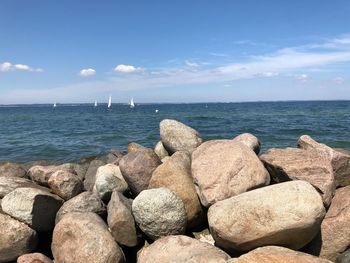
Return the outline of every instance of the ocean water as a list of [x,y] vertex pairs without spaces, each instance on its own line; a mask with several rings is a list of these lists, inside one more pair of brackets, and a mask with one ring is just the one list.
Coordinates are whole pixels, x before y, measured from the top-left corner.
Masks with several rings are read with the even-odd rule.
[[[159,139],[159,122],[164,118],[176,119],[194,128],[200,132],[205,140],[212,139],[232,138],[241,133],[248,132],[253,134],[259,138],[262,144],[262,152],[273,147],[295,147],[300,136],[304,134],[308,134],[318,141],[334,147],[350,150],[350,101],[304,101],[302,102],[270,102],[187,104],[141,104],[130,110],[129,105],[113,104],[112,109],[108,110],[106,106],[101,104],[95,109],[92,104],[76,105],[59,105],[55,108],[50,105],[34,105],[0,106],[0,160],[7,160],[19,162],[28,162],[38,160],[46,160],[59,162],[78,161],[81,157],[103,154],[114,148],[125,150],[129,142],[135,142],[153,148]],[[157,114],[154,109],[160,110]]]

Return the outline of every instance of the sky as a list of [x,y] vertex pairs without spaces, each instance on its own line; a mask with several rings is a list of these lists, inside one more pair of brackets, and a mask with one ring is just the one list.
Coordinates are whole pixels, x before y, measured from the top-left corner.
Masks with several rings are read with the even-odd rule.
[[0,0],[0,104],[43,103],[81,103],[106,102],[111,94],[113,102],[126,103],[133,97],[136,103],[169,102],[215,102],[350,99],[350,0],[321,1],[317,0],[297,0],[291,1],[269,0],[264,1],[256,0],[179,0],[175,1],[157,0],[103,1],[81,0]]

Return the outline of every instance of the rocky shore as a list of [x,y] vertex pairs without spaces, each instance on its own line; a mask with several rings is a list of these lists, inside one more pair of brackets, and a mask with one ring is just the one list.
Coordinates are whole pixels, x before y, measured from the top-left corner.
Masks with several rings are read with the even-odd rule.
[[259,156],[260,142],[254,135],[245,133],[230,139],[203,141],[199,132],[184,124],[174,120],[163,120],[160,124],[160,140],[153,150],[134,143],[129,143],[127,154],[114,149],[106,155],[84,158],[78,163],[67,163],[61,164],[39,161],[29,164],[0,161],[0,262],[41,263],[129,262],[152,263],[179,262],[273,263],[294,262],[312,263],[335,262],[341,263],[350,262],[350,197],[350,152],[340,149],[334,149],[318,142],[306,135],[300,137],[295,148],[271,149]]

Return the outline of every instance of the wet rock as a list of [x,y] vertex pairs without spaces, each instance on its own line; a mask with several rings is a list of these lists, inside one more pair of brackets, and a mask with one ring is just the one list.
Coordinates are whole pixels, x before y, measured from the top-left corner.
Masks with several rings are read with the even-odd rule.
[[185,206],[186,210],[187,218],[187,223],[188,227],[193,227],[198,225],[203,222],[203,213],[202,208],[197,195],[191,174],[191,162],[189,154],[186,152],[176,152],[165,162],[156,168],[153,173],[151,179],[149,183],[149,188],[155,188],[164,187],[169,189],[175,193],[183,202]]
[[257,154],[259,154],[260,150],[261,144],[258,138],[253,135],[249,133],[244,133],[237,136],[233,139],[233,141],[237,141],[242,143],[251,149]]
[[350,152],[339,150],[335,150],[328,146],[317,142],[307,135],[304,135],[299,138],[298,146],[305,150],[312,151],[327,159],[331,163],[333,170],[336,182],[336,186],[345,186],[350,185]]
[[31,253],[29,254],[25,254],[21,256],[17,259],[17,263],[53,263],[53,261],[51,259],[40,253]]
[[136,230],[135,223],[131,210],[132,200],[125,197],[118,191],[113,191],[110,202],[108,204],[108,213],[107,222],[113,237],[114,237],[115,241],[122,245],[130,247],[136,246],[138,242],[138,238]]
[[14,219],[7,215],[0,213],[0,262],[9,262],[17,259],[17,257],[23,254],[28,253],[32,251],[36,248],[38,242],[37,233],[32,229],[25,224],[18,221]]
[[27,178],[26,173],[26,171],[23,166],[20,165],[15,163],[10,162],[6,162],[2,164],[0,164],[0,176],[3,177],[14,177]]
[[63,203],[63,200],[59,197],[53,194],[51,194],[43,190],[34,188],[18,188],[6,195],[2,200],[1,206],[3,211],[14,218],[29,225],[29,226],[38,231],[48,231],[53,229],[54,225],[55,217],[57,212]]
[[329,161],[321,156],[310,151],[294,148],[279,149],[273,148],[266,153],[260,156],[260,158],[264,163],[274,181],[279,182],[294,180],[303,180],[308,182],[321,192],[322,198],[325,205],[329,206],[335,191],[335,184],[334,175],[331,167]]
[[159,141],[156,145],[154,149],[155,152],[159,158],[161,160],[166,157],[170,155],[169,154],[165,148],[164,147],[161,141]]
[[159,188],[155,189],[143,190],[134,200],[132,206],[132,211],[136,222],[143,232],[152,239],[156,239],[160,237],[169,235],[182,234],[185,232],[187,219],[184,205],[180,198],[176,196],[173,192],[166,188]]
[[312,240],[318,232],[325,212],[321,197],[311,184],[304,181],[293,181],[273,185],[250,191],[216,203],[208,209],[208,220],[210,229],[217,245],[230,251],[236,250],[245,252],[260,246],[269,245],[281,245],[293,249],[299,249]]
[[60,170],[53,173],[48,181],[48,183],[53,192],[65,200],[68,200],[77,195],[83,191],[83,183],[77,175],[66,171]]
[[230,140],[212,140],[204,143],[195,150],[192,154],[192,176],[201,202],[204,206],[208,207],[218,201],[226,199],[253,189],[268,185],[270,181],[270,176],[264,166],[254,152],[249,148],[241,143]]
[[95,193],[89,192],[84,192],[80,194],[69,200],[63,204],[59,210],[56,215],[56,225],[60,219],[66,214],[72,212],[93,212],[100,216],[100,217],[105,218],[107,212],[106,207],[102,201]]
[[37,165],[32,167],[28,170],[28,174],[31,179],[38,184],[45,186],[48,186],[48,181],[53,173],[60,170],[66,171],[71,173],[75,173],[74,165],[70,164],[63,164],[61,165],[55,165],[43,166]]
[[207,243],[199,241],[195,239],[186,236],[180,235],[175,236],[169,236],[159,239],[149,246],[143,249],[140,254],[138,258],[138,263],[153,263],[176,262],[188,262],[195,263],[210,262],[215,263],[225,263],[231,257],[221,250]]
[[166,150],[171,154],[177,151],[187,151],[191,154],[203,141],[200,134],[194,129],[182,123],[175,120],[165,119],[160,122],[160,134],[161,140]]
[[68,213],[63,217],[55,227],[51,246],[53,255],[56,263],[84,263],[88,262],[101,263],[120,263],[125,262],[125,258],[123,252],[113,238],[109,231],[107,226],[100,217],[93,213]]
[[1,177],[0,175],[0,198],[4,197],[6,195],[17,188],[24,187],[36,188],[44,190],[50,192],[50,189],[38,185],[33,182],[32,181],[25,178],[15,177]]
[[97,170],[99,167],[105,165],[106,163],[100,160],[94,160],[90,162],[89,167],[85,175],[84,185],[84,189],[88,191],[92,191],[95,183]]
[[141,151],[133,152],[129,153],[122,158],[119,164],[119,166],[123,176],[131,190],[135,195],[148,188],[149,182],[153,172],[161,162],[157,156],[152,149],[139,150]]

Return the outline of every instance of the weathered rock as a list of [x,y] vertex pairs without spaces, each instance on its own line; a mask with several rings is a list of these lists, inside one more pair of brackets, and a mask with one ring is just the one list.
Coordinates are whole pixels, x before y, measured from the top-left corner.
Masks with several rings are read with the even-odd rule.
[[23,166],[20,165],[15,163],[10,162],[6,162],[0,165],[0,176],[5,177],[17,177],[26,178],[26,171]]
[[119,162],[124,155],[122,152],[117,149],[112,149],[110,153],[107,156],[107,163],[111,163],[117,165],[119,165]]
[[78,176],[81,181],[84,181],[85,175],[89,166],[88,164],[79,164],[73,163],[75,164],[71,164],[73,165],[75,174]]
[[152,239],[156,239],[163,236],[169,235],[182,234],[185,232],[187,219],[184,205],[180,198],[176,196],[176,194],[166,188],[156,188],[142,191],[135,199],[132,204],[132,211],[136,222],[143,232]]
[[182,123],[175,120],[165,119],[160,122],[160,134],[161,140],[166,150],[171,154],[177,151],[187,151],[191,154],[203,141],[200,134],[194,129]]
[[125,197],[118,191],[113,191],[110,202],[108,204],[108,213],[107,222],[113,237],[114,237],[115,241],[122,245],[131,247],[136,246],[138,242],[138,238],[136,230],[135,223],[131,210],[132,200]]
[[42,166],[39,165],[31,167],[28,171],[28,174],[31,179],[35,182],[41,185],[48,186],[48,181],[52,174],[57,171],[61,170],[66,171],[71,173],[75,173],[74,166],[73,164],[64,164],[60,165],[56,165]]
[[40,253],[31,253],[29,254],[25,254],[21,256],[17,259],[17,263],[53,263],[53,261],[51,259]]
[[307,135],[304,135],[299,138],[298,145],[300,147],[303,149],[315,152],[321,156],[329,160],[332,166],[336,182],[336,186],[343,186],[350,185],[350,152],[343,151],[339,150],[335,150],[328,146],[317,142]]
[[139,150],[141,151],[133,152],[129,153],[122,158],[119,164],[120,169],[124,178],[129,186],[132,192],[136,195],[143,190],[147,189],[151,177],[153,172],[161,162],[157,156],[152,149]]
[[207,207],[218,201],[223,200],[247,191],[264,186],[269,184],[270,180],[269,174],[255,153],[249,148],[241,143],[230,140],[212,140],[204,143],[195,150],[192,154],[192,174],[196,187],[197,192],[203,205]]
[[208,244],[214,245],[215,243],[215,241],[210,232],[209,229],[205,229],[199,232],[194,232],[192,233],[195,238],[196,239],[203,242],[210,243]]
[[337,263],[350,263],[350,249],[347,250],[337,257],[336,262]]
[[188,227],[193,227],[198,225],[202,223],[203,219],[203,213],[202,208],[197,195],[191,174],[191,162],[189,154],[186,152],[176,152],[165,162],[156,168],[153,173],[151,179],[149,183],[149,188],[155,188],[164,187],[169,189],[175,193],[183,202],[185,206],[186,210],[187,218],[188,222],[187,223]]
[[55,172],[49,177],[48,183],[53,192],[65,200],[68,200],[77,195],[83,191],[83,183],[77,175],[66,171],[60,170]]
[[159,141],[156,145],[154,149],[155,152],[159,158],[161,160],[166,157],[170,155],[169,154],[165,148],[162,143],[162,141]]
[[331,263],[331,261],[313,256],[308,254],[292,250],[284,247],[272,246],[268,246],[259,248],[253,250],[248,253],[241,256],[240,257],[228,262],[241,263]]
[[54,225],[55,217],[57,212],[63,203],[63,200],[59,197],[46,191],[40,189],[32,188],[18,188],[6,195],[2,200],[1,205],[4,212],[22,222],[26,223],[34,229],[38,231],[48,231],[53,229]]
[[72,212],[93,212],[97,214],[103,218],[105,218],[107,212],[106,207],[102,201],[95,193],[89,192],[84,192],[80,194],[69,200],[63,204],[59,210],[56,215],[56,225],[61,218],[66,214]]
[[0,262],[9,262],[15,260],[19,256],[26,253],[30,252],[36,248],[38,242],[37,233],[32,229],[25,224],[18,221],[14,219],[7,215],[0,213]]
[[107,226],[101,218],[95,214],[90,212],[86,213],[74,213],[76,212],[66,214],[55,227],[51,246],[53,255],[56,263],[84,263],[88,262],[101,263],[121,263],[126,261],[123,253],[118,244],[114,241],[112,236],[108,230]]
[[242,143],[251,149],[257,154],[259,154],[260,150],[261,144],[258,138],[253,135],[249,133],[244,133],[237,136],[233,139],[233,141],[237,141]]
[[50,192],[50,189],[45,187],[40,186],[29,180],[25,178],[15,177],[1,177],[0,175],[0,198],[4,197],[6,195],[17,188],[24,187],[36,188],[44,190]]
[[88,169],[85,175],[84,185],[84,189],[88,191],[92,191],[95,183],[97,170],[99,167],[105,165],[106,163],[100,160],[95,160],[91,161]]
[[260,156],[260,158],[264,163],[274,181],[281,182],[291,180],[303,180],[308,182],[321,192],[322,199],[325,205],[329,206],[335,191],[335,184],[334,175],[331,167],[329,161],[317,154],[310,151],[306,151],[302,149],[292,148],[279,149],[273,148],[266,153]]
[[109,201],[113,190],[116,190],[122,193],[126,192],[128,190],[128,186],[122,175],[120,170],[118,166],[113,164],[107,164],[99,167],[96,174],[96,178],[93,190],[102,200]]
[[128,153],[135,152],[142,150],[144,150],[147,148],[137,143],[132,142],[134,143],[129,143],[128,146]]
[[180,235],[175,236],[169,236],[159,239],[149,246],[143,249],[140,254],[138,258],[138,263],[148,263],[183,262],[200,263],[204,262],[209,263],[225,263],[231,257],[221,250],[207,243],[199,241],[195,239],[186,236]]
[[208,215],[209,227],[217,245],[230,251],[236,250],[245,252],[260,246],[269,245],[281,245],[293,249],[298,249],[302,247],[312,240],[318,232],[325,212],[321,197],[311,184],[304,181],[293,181],[273,185],[250,191],[216,203],[209,208]]

